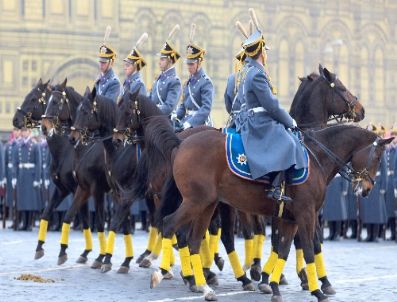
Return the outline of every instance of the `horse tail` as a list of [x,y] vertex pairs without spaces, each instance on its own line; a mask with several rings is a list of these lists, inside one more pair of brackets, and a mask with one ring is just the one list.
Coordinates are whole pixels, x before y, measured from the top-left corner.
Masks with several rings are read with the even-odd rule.
[[155,221],[160,230],[162,229],[162,225],[164,217],[168,216],[176,211],[182,202],[182,196],[177,186],[174,178],[172,173],[169,173],[162,189],[160,206],[156,213],[155,217]]

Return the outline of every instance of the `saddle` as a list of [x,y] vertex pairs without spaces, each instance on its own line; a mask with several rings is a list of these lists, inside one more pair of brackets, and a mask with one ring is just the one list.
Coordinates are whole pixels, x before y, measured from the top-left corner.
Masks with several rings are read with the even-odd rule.
[[[226,134],[225,145],[225,149],[226,157],[229,169],[235,175],[246,180],[266,184],[270,184],[275,173],[270,173],[259,179],[253,179],[250,171],[249,164],[249,159],[246,155],[241,136],[234,128],[225,128],[221,131]],[[308,152],[302,144],[301,146],[303,149],[307,163],[308,168],[300,169],[296,169],[292,167],[286,171],[286,183],[289,185],[299,185],[305,183],[309,176],[309,156]]]

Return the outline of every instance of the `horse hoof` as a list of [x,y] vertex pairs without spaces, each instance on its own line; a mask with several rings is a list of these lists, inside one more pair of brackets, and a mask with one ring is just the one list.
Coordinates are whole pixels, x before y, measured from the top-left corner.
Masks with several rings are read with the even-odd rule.
[[59,258],[58,256],[58,260],[57,264],[60,265],[64,264],[67,260],[68,258],[67,259],[67,254],[60,256]]
[[152,264],[151,262],[152,261],[147,258],[145,258],[139,263],[139,267],[146,268],[150,268]]
[[42,249],[37,251],[36,251],[34,259],[37,260],[43,257],[44,255],[44,250]]
[[250,283],[248,283],[244,285],[243,286],[243,290],[246,291],[254,291],[256,290],[254,285],[251,281]]
[[102,263],[100,261],[96,260],[95,259],[91,266],[92,269],[100,269],[102,267]]
[[163,276],[164,279],[166,280],[170,280],[174,278],[174,275],[172,271],[171,270],[169,271],[164,275]]
[[258,286],[258,288],[262,293],[267,294],[272,294],[273,292],[270,286],[268,285],[270,284],[264,283],[260,283]]
[[284,274],[282,274],[280,280],[279,285],[288,285],[288,282]]
[[213,273],[209,275],[207,280],[206,280],[208,285],[217,286],[219,285],[218,280],[215,274]]
[[199,291],[196,285],[190,285],[189,288],[191,292],[195,293],[199,293]]
[[77,263],[81,264],[85,264],[88,260],[88,259],[87,257],[79,256],[79,257],[76,262]]
[[260,281],[261,277],[261,267],[258,265],[252,265],[250,271],[250,275],[252,280],[256,281]]
[[156,287],[162,281],[163,277],[162,273],[160,271],[156,271],[152,273],[151,277],[150,288],[152,289]]
[[282,296],[278,295],[274,295],[276,296],[272,296],[271,301],[272,302],[281,302],[283,301]]
[[120,266],[120,267],[117,272],[117,273],[122,274],[127,274],[129,271],[129,267],[124,266]]
[[112,266],[112,264],[110,263],[105,263],[107,264],[102,264],[101,267],[101,272],[104,273],[105,273],[111,270]]
[[325,295],[331,296],[336,294],[336,293],[335,289],[331,286],[327,286],[323,288],[323,286],[321,289]]
[[146,251],[140,255],[136,261],[137,264],[140,264],[143,259],[149,255],[150,255],[150,252]]
[[219,257],[216,262],[217,263],[215,263],[219,270],[220,271],[222,271],[223,270],[225,261],[224,260],[222,257]]
[[205,296],[205,300],[208,301],[217,301],[217,298],[215,292],[212,291],[212,292],[207,293]]

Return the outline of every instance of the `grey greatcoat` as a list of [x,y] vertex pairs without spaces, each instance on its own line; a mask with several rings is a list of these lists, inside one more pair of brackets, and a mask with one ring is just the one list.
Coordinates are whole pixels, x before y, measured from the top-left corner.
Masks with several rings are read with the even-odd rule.
[[394,218],[396,217],[395,213],[396,209],[396,202],[395,191],[397,187],[396,185],[397,173],[397,150],[396,146],[392,145],[393,146],[388,147],[386,151],[387,165],[387,186],[385,198],[386,200],[386,210],[388,218]]
[[32,142],[32,139],[22,140],[17,144],[17,151],[14,155],[14,161],[17,168],[17,210],[20,211],[41,211],[40,189],[40,185],[34,187],[34,182],[39,184],[42,176],[42,165],[40,145]]
[[383,153],[380,163],[379,168],[375,180],[375,185],[371,191],[367,198],[360,198],[360,213],[361,221],[366,224],[385,224],[387,221],[386,208],[384,191],[385,193],[387,186],[387,170],[386,157]]
[[17,177],[16,176],[16,168],[14,164],[15,153],[17,152],[17,140],[13,140],[13,141],[6,144],[4,154],[5,171],[6,185],[6,204],[9,208],[13,206],[13,196],[12,179]]
[[254,179],[259,178],[271,172],[282,171],[294,166],[298,169],[304,168],[307,166],[304,153],[298,139],[291,131],[285,128],[293,128],[293,119],[285,110],[281,108],[277,99],[272,93],[269,80],[263,66],[251,59],[246,74],[242,80],[239,89],[239,91],[244,99],[246,114],[240,114],[239,121],[242,125],[236,129],[240,129],[243,143],[251,172]]
[[214,96],[214,88],[211,79],[206,74],[202,67],[193,75],[191,75],[189,79],[183,87],[183,98],[182,103],[178,107],[176,114],[178,119],[183,123],[188,122],[193,127],[203,125],[209,122],[211,108]]
[[139,94],[147,96],[146,95],[147,93],[145,84],[144,83],[141,78],[140,72],[136,72],[128,76],[124,82],[121,95],[122,96],[128,91],[132,92],[132,93],[137,91],[138,90],[139,90]]
[[99,77],[96,81],[95,86],[98,95],[100,95],[105,96],[111,99],[116,103],[119,96],[121,91],[121,86],[120,81],[116,74],[114,73],[113,69],[109,69],[104,75]]
[[354,193],[352,185],[349,183],[348,187],[347,204],[347,219],[350,220],[357,220],[357,198],[358,198]]
[[152,101],[159,107],[163,114],[167,115],[171,115],[172,111],[176,108],[178,102],[182,91],[181,88],[181,82],[177,74],[174,66],[169,69],[161,73],[159,77],[154,81],[152,89],[149,96]]
[[325,197],[325,202],[323,210],[323,217],[324,221],[342,221],[347,220],[347,200],[348,186],[348,182],[338,174],[337,174],[333,180],[328,185]]

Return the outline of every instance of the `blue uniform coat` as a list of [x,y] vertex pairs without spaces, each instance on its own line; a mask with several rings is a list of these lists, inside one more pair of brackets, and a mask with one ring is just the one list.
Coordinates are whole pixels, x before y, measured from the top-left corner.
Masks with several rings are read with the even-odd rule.
[[147,93],[145,84],[142,80],[139,72],[136,72],[127,77],[123,84],[123,87],[121,95],[122,96],[128,91],[132,92],[132,93],[137,91],[138,90],[139,90],[139,94],[147,96],[146,95]]
[[395,146],[387,148],[386,152],[387,164],[387,186],[385,199],[386,201],[386,210],[388,218],[395,218],[396,204],[396,200],[394,192],[396,188],[396,181],[395,181],[397,173],[397,150]]
[[96,81],[95,86],[98,95],[106,96],[116,102],[120,94],[121,90],[121,85],[119,79],[112,69],[110,69],[102,76]]
[[333,180],[328,185],[325,197],[325,201],[323,211],[323,219],[326,221],[342,221],[347,220],[347,202],[346,198],[348,191],[348,182],[338,174],[337,174]]

